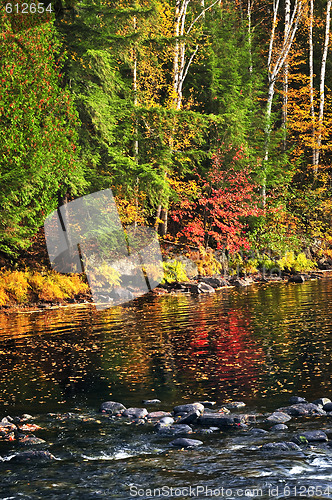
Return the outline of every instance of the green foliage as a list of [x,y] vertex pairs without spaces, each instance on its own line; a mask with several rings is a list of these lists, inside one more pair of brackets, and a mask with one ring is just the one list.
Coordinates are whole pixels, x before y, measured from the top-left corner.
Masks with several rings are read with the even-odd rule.
[[283,257],[278,260],[278,266],[281,270],[285,270],[293,272],[301,272],[308,271],[315,268],[316,264],[312,261],[306,258],[305,254],[301,253],[296,256],[293,251],[288,251]]
[[176,260],[169,261],[163,262],[164,276],[161,284],[176,282],[182,282],[189,281],[185,271],[184,263]]

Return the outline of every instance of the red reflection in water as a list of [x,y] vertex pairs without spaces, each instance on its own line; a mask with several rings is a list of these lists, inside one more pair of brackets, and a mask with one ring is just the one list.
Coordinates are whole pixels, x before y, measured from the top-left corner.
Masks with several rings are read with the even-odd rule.
[[224,390],[226,385],[236,387],[238,392],[256,392],[259,379],[264,370],[265,353],[254,338],[250,326],[250,318],[247,311],[239,310],[233,310],[219,316],[212,326],[209,320],[209,313],[201,308],[196,312],[194,320],[195,327],[188,332],[175,347],[176,351],[176,357],[179,370],[187,376],[194,377],[198,381],[203,380],[214,389]]

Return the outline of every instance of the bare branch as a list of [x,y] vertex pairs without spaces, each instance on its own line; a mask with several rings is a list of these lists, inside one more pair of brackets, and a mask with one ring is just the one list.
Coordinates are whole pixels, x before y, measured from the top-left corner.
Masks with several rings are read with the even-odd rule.
[[205,13],[206,12],[210,9],[215,5],[221,1],[219,0],[217,0],[214,2],[209,6],[204,9],[194,20],[191,24],[186,32],[186,34],[189,34],[191,30],[195,24]]

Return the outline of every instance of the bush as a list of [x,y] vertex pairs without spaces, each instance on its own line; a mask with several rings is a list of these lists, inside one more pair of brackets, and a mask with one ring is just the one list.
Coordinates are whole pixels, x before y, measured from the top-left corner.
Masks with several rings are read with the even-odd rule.
[[162,284],[176,282],[189,281],[185,271],[185,267],[183,263],[179,261],[175,260],[168,261],[164,262],[163,261],[164,276],[161,282]]

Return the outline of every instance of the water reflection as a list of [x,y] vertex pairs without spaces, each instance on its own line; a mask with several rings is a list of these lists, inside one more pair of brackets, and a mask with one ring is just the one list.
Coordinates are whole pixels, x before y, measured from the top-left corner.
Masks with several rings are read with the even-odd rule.
[[116,398],[128,404],[139,404],[141,399],[151,396],[159,397],[168,405],[184,399],[213,398],[221,401],[238,397],[255,404],[283,402],[286,393],[299,393],[316,397],[318,386],[321,393],[328,394],[331,381],[332,320],[329,311],[332,294],[332,283],[328,280],[306,282],[302,285],[282,285],[255,286],[247,290],[223,290],[214,295],[196,298],[185,295],[145,297],[126,305],[99,312],[88,306],[74,307],[30,313],[0,314],[0,405],[14,412],[52,411],[60,405],[70,408],[78,404],[97,406],[102,399]]

